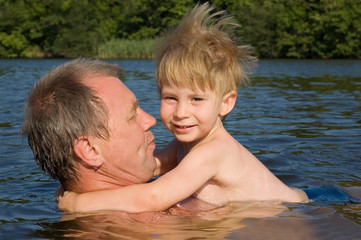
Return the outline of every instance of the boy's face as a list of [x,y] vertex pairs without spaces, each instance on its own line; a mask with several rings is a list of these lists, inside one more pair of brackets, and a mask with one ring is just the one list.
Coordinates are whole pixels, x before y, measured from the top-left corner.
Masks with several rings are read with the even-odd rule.
[[166,82],[161,90],[161,102],[160,113],[161,119],[164,125],[180,142],[196,144],[204,139],[210,133],[213,128],[215,128],[220,120],[221,103],[221,99],[217,96],[215,92],[208,89],[204,91],[197,89],[194,92],[191,88],[171,86]]

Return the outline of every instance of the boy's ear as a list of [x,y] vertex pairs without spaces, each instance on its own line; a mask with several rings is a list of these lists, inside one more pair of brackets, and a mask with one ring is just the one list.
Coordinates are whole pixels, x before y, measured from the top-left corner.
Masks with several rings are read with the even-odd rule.
[[98,147],[96,143],[93,138],[83,136],[79,138],[74,141],[74,146],[73,146],[75,154],[89,166],[96,168],[98,168],[102,165],[103,161],[103,159],[99,151],[98,152]]
[[232,90],[226,94],[223,98],[222,100],[221,107],[220,116],[223,117],[227,115],[233,108],[236,102],[237,96],[237,92],[234,90]]

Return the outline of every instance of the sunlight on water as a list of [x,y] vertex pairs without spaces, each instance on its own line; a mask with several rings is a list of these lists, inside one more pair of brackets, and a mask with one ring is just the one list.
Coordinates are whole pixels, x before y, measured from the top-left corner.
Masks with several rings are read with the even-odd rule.
[[[240,90],[236,106],[225,122],[225,126],[233,136],[253,153],[274,173],[288,185],[305,189],[313,199],[311,203],[282,206],[263,203],[236,203],[208,212],[183,213],[181,217],[176,211],[127,215],[120,212],[102,212],[81,215],[65,214],[56,209],[55,190],[58,185],[38,170],[26,141],[20,135],[25,99],[34,82],[51,68],[68,60],[0,60],[0,187],[0,239],[58,239],[62,238],[79,239],[303,239],[361,239],[361,209],[361,164],[361,61],[347,60],[322,61],[316,60],[261,60],[251,77],[252,85]],[[152,129],[158,148],[163,146],[173,138],[161,124],[159,117],[159,100],[154,78],[154,62],[145,60],[113,60],[127,71],[121,78],[138,98],[143,109],[157,118],[157,125]]]

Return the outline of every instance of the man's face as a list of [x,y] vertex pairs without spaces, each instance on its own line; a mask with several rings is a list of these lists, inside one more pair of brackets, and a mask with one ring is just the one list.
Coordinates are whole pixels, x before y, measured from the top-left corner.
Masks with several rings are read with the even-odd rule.
[[105,175],[112,183],[120,185],[128,185],[138,183],[147,182],[153,175],[156,165],[153,154],[155,148],[154,137],[149,128],[154,126],[156,121],[155,118],[145,112],[138,106],[138,102],[134,94],[118,79],[114,77],[95,77],[88,80],[86,84],[96,90],[99,96],[107,106],[109,113],[109,120],[108,124],[110,132],[110,136],[109,141],[99,140],[99,150],[104,159],[104,163],[98,168],[98,173]]

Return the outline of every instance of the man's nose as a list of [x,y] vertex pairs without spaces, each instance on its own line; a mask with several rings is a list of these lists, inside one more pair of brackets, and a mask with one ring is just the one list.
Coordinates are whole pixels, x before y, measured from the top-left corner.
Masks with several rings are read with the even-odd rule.
[[144,111],[144,110],[140,108],[139,110],[142,117],[141,118],[141,124],[142,128],[146,131],[148,130],[156,124],[156,119],[152,116]]

